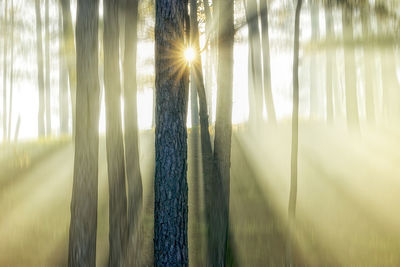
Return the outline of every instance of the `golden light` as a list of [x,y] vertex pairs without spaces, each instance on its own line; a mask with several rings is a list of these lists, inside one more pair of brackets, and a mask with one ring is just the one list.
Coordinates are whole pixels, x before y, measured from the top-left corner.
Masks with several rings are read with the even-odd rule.
[[191,63],[195,58],[195,52],[193,48],[191,47],[187,47],[184,52],[184,56],[187,62]]

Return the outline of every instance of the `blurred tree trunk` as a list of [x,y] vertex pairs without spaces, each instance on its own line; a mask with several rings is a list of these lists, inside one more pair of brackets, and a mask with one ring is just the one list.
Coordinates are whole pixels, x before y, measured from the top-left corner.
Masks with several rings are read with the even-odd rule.
[[217,79],[218,83],[217,102],[217,107],[215,128],[214,151],[214,157],[215,169],[213,178],[215,181],[212,188],[215,199],[213,211],[210,222],[211,228],[208,237],[211,239],[209,249],[209,266],[225,266],[227,256],[227,252],[229,221],[230,168],[232,124],[232,106],[233,68],[234,21],[234,1],[218,1],[218,15],[219,19],[218,28],[218,68]]
[[263,77],[264,97],[267,113],[268,120],[273,123],[276,123],[276,115],[273,98],[271,80],[271,70],[269,36],[268,15],[268,11],[267,0],[260,0],[261,19],[262,39],[263,63]]
[[249,109],[249,121],[253,123],[259,122],[262,120],[263,110],[262,73],[261,56],[261,47],[259,26],[258,19],[258,9],[257,0],[246,0],[244,1],[246,12],[246,17],[248,28],[249,57],[248,73],[249,77],[248,81]]
[[11,59],[10,68],[10,83],[9,106],[9,110],[8,117],[9,115],[8,122],[8,133],[7,135],[9,143],[11,140],[12,117],[13,90],[14,74],[14,5],[13,0],[11,0],[11,51],[11,56],[10,61]]
[[51,134],[51,110],[50,81],[50,55],[49,51],[50,47],[49,24],[49,0],[45,0],[45,65],[46,73],[45,78],[46,76],[45,85],[45,103],[46,125],[46,136],[50,136]]
[[291,153],[291,174],[290,187],[289,200],[288,211],[289,229],[287,249],[287,266],[293,266],[292,249],[292,241],[293,237],[289,234],[294,232],[294,223],[296,207],[297,197],[297,179],[298,157],[298,122],[299,100],[299,41],[300,23],[300,19],[302,4],[302,0],[298,0],[297,3],[295,15],[294,42],[293,65],[293,99],[292,122],[292,130]]
[[349,6],[347,4],[343,4],[342,9],[343,38],[345,43],[344,52],[345,68],[345,75],[346,109],[347,121],[349,128],[353,128],[359,131],[359,115],[358,111],[357,90],[357,79],[355,59],[355,50],[353,45],[351,43],[350,45],[346,44],[347,41],[353,41],[353,9]]
[[133,246],[133,252],[128,252],[129,256],[135,261],[133,265],[140,266],[139,257],[140,259],[139,249],[141,234],[140,218],[143,202],[143,196],[142,181],[140,167],[138,131],[137,98],[137,78],[136,66],[137,44],[138,8],[138,0],[127,0],[125,11],[125,40],[124,65],[124,103],[125,149],[126,169],[128,192],[128,224],[129,240]]
[[77,65],[77,113],[80,115],[77,117],[75,143],[74,172],[71,206],[71,218],[69,234],[69,243],[68,266],[95,266],[96,262],[96,243],[97,221],[98,183],[98,145],[99,141],[98,132],[100,107],[99,94],[98,61],[98,21],[99,5],[98,0],[78,0],[77,5],[76,39]]
[[[310,118],[313,119],[317,118],[321,115],[318,112],[319,98],[320,90],[318,90],[319,85],[318,84],[318,73],[319,69],[318,62],[318,55],[316,50],[311,52],[310,75]],[[311,17],[311,39],[313,42],[317,42],[319,38],[320,34],[319,21],[319,4],[314,0],[310,1]]]
[[60,0],[61,2],[63,17],[63,50],[65,57],[66,65],[67,63],[70,92],[72,123],[72,135],[75,136],[76,106],[76,89],[77,85],[76,76],[76,57],[74,37],[72,18],[71,13],[70,0]]
[[62,18],[62,14],[61,5],[59,5],[59,19],[58,23],[59,27],[59,33],[58,31],[59,37],[59,113],[60,129],[60,133],[64,135],[68,133],[68,76],[65,58],[62,47],[63,35]]
[[38,73],[38,81],[39,101],[38,124],[38,133],[39,137],[43,137],[45,134],[45,123],[44,125],[45,117],[45,109],[44,96],[45,98],[44,91],[44,83],[43,60],[42,36],[41,14],[40,9],[40,0],[35,0],[36,27],[36,33],[37,51]]
[[[332,79],[333,73],[333,69],[337,66],[334,64],[336,56],[336,49],[328,46],[326,49],[326,107],[327,122],[333,122],[333,77]],[[325,3],[325,15],[326,37],[326,42],[333,41],[335,37],[333,20],[332,11],[333,2],[332,0]]]
[[215,37],[213,25],[213,16],[210,9],[210,4],[211,0],[203,0],[205,16],[206,18],[206,35],[209,41],[206,43],[207,47],[207,50],[205,66],[205,83],[206,97],[207,97],[206,101],[208,104],[208,109],[209,123],[212,123],[213,117],[213,103],[212,98],[213,80],[214,66],[213,56],[215,49],[215,43],[214,39]]
[[186,128],[188,84],[188,69],[183,59],[185,32],[184,24],[188,28],[186,19],[187,13],[187,1],[156,0],[155,48],[156,104],[155,159],[156,157],[154,190],[155,194],[154,215],[154,266],[188,266],[188,240],[187,236],[188,214],[187,156],[187,133]]
[[[363,48],[364,62],[363,68],[364,72],[365,103],[366,107],[366,118],[369,123],[375,123],[375,115],[374,92],[374,74],[376,73],[375,69],[376,63],[375,65],[374,51],[373,47],[366,43]],[[362,29],[362,33],[365,40],[371,37],[370,18],[369,13],[370,11],[368,7],[363,7],[361,11],[362,11],[361,15]]]
[[105,99],[106,121],[106,138],[107,160],[109,187],[109,237],[110,247],[109,266],[121,266],[123,263],[127,243],[127,204],[125,178],[125,165],[123,139],[121,120],[121,105],[120,101],[121,95],[120,75],[119,66],[119,47],[118,0],[106,0],[103,2],[104,18],[104,77]]
[[[8,44],[8,38],[4,38],[3,41],[3,94],[3,141],[4,143],[7,139],[7,87],[7,65],[8,67],[7,60],[7,56],[8,50],[7,52]],[[4,9],[4,23],[3,30],[6,36],[7,36],[8,30],[8,2],[9,1],[5,0]]]

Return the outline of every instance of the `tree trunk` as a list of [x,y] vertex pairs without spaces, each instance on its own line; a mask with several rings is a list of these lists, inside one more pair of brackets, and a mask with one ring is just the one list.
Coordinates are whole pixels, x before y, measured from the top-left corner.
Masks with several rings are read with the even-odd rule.
[[[359,131],[359,119],[357,97],[357,91],[356,70],[354,45],[345,45],[344,49],[345,71],[345,84],[346,105],[346,109],[347,121],[349,128],[353,128]],[[344,41],[353,41],[353,33],[352,8],[343,3],[342,12],[343,35]]]
[[11,59],[10,70],[10,82],[9,107],[9,111],[8,116],[9,114],[8,123],[8,133],[7,135],[9,143],[11,140],[12,117],[13,90],[14,74],[14,5],[13,0],[11,0],[11,56],[10,61]]
[[78,0],[77,5],[76,39],[77,57],[77,113],[80,115],[77,117],[75,143],[74,172],[71,206],[71,220],[69,234],[69,243],[68,266],[95,266],[96,262],[96,242],[97,220],[98,184],[98,144],[99,140],[98,133],[100,105],[99,94],[98,61],[98,21],[99,5],[98,0]]
[[259,27],[258,18],[258,9],[257,0],[247,0],[247,7],[245,0],[246,12],[246,17],[248,28],[249,59],[248,71],[249,75],[248,96],[249,94],[249,121],[253,123],[257,123],[262,121],[263,113],[262,71],[261,58],[261,48]]
[[232,123],[232,101],[233,73],[233,60],[234,26],[233,18],[234,10],[234,1],[218,1],[218,14],[219,18],[218,29],[218,68],[217,79],[218,83],[217,102],[217,107],[215,128],[214,151],[214,158],[215,166],[213,192],[217,201],[214,203],[214,209],[211,223],[215,231],[208,236],[212,238],[211,242],[212,246],[209,249],[209,266],[225,266],[227,255],[229,208],[230,180],[230,167],[231,145]]
[[38,81],[39,101],[38,124],[38,133],[39,137],[43,137],[45,134],[45,126],[44,121],[45,121],[44,92],[44,83],[43,60],[42,37],[41,15],[40,8],[40,0],[35,0],[36,27],[37,56],[38,68]]
[[293,99],[292,122],[292,132],[291,155],[291,177],[290,186],[289,201],[288,210],[289,230],[287,248],[287,256],[288,266],[293,266],[292,251],[292,238],[289,233],[293,233],[294,227],[294,221],[296,208],[297,194],[297,179],[298,157],[298,122],[299,100],[299,43],[300,21],[301,10],[302,4],[302,0],[298,0],[297,3],[295,15],[294,42],[293,65]]
[[[318,113],[319,109],[318,108],[318,104],[320,100],[319,95],[320,93],[318,89],[319,85],[318,84],[318,57],[317,52],[313,51],[310,56],[311,56],[310,73],[310,118],[315,119],[321,116]],[[311,38],[314,42],[318,41],[320,33],[319,24],[319,4],[315,1],[310,2],[311,8],[311,27],[312,33]]]
[[208,109],[209,123],[212,123],[213,119],[213,95],[212,97],[213,81],[212,74],[214,73],[213,69],[214,67],[213,60],[213,56],[215,48],[213,44],[215,44],[214,39],[215,34],[213,34],[213,16],[210,10],[210,4],[209,0],[203,0],[205,17],[206,19],[206,29],[207,37],[209,41],[207,45],[208,47],[206,56],[205,71],[206,71],[205,76],[205,81],[206,97],[206,103],[208,103]]
[[75,136],[76,112],[76,89],[77,85],[76,76],[76,57],[74,37],[72,20],[70,4],[70,0],[60,0],[61,2],[63,17],[63,49],[68,70],[68,74],[70,91],[71,108],[72,120],[72,135]]
[[155,142],[156,158],[154,190],[155,194],[154,217],[154,254],[155,266],[188,266],[188,240],[187,236],[188,214],[187,157],[186,105],[188,90],[187,85],[188,69],[183,56],[185,33],[184,27],[187,8],[187,1],[156,0],[155,49],[156,97],[156,121]]
[[45,104],[46,126],[46,136],[50,136],[51,134],[51,108],[50,103],[51,105],[50,86],[50,56],[49,49],[50,45],[49,26],[49,0],[45,0],[45,63],[46,73],[45,78],[46,76],[45,85],[45,98],[46,102]]
[[59,110],[60,132],[61,134],[66,135],[68,132],[68,76],[65,57],[63,53],[62,44],[63,39],[62,14],[61,5],[59,5],[59,63]]
[[137,45],[138,4],[138,0],[128,0],[126,4],[125,21],[125,42],[124,65],[124,99],[125,143],[125,152],[128,193],[128,228],[130,241],[133,241],[133,253],[132,257],[135,262],[134,266],[141,266],[137,259],[140,257],[139,250],[139,242],[141,234],[140,218],[143,202],[143,194],[139,155],[138,132],[137,97],[136,63]]
[[268,18],[268,11],[267,0],[260,0],[261,19],[262,37],[263,64],[263,75],[264,81],[263,85],[264,89],[264,98],[267,112],[268,120],[273,123],[276,123],[276,115],[273,98],[271,80],[271,74],[270,51],[269,39]]
[[[4,38],[3,42],[3,47],[4,51],[3,52],[3,141],[4,143],[7,139],[7,87],[7,65],[8,67],[7,60],[7,54],[8,38]],[[4,9],[4,25],[3,30],[6,35],[7,35],[8,29],[8,2],[9,1],[5,0]]]
[[[336,56],[336,49],[327,47],[326,50],[326,114],[328,123],[333,121],[333,77],[332,79],[333,73],[333,68],[336,67],[333,63]],[[326,34],[326,38],[327,42],[334,40],[334,28],[332,12],[332,0],[325,5],[325,16]]]
[[109,187],[109,237],[110,247],[109,266],[122,266],[124,258],[127,243],[127,204],[125,178],[125,165],[122,130],[121,119],[121,108],[120,104],[121,92],[119,64],[119,47],[118,0],[106,0],[103,2],[104,18],[104,77],[105,99],[106,121],[106,138],[107,160]]

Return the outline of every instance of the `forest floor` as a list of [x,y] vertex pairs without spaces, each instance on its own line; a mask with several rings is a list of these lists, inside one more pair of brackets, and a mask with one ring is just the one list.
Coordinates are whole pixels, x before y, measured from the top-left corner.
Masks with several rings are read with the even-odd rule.
[[[349,133],[343,128],[310,123],[301,123],[299,137],[299,167],[296,227],[293,250],[295,264],[301,266],[400,266],[400,214],[397,207],[400,202],[400,132],[368,130],[368,134]],[[0,147],[0,266],[67,266],[69,211],[72,187],[73,159],[73,144],[68,140],[61,139],[26,143],[21,145]],[[283,266],[285,262],[287,233],[287,209],[290,175],[290,125],[285,123],[278,126],[266,126],[254,133],[241,126],[235,127],[232,142],[231,192],[230,205],[230,240],[235,266]],[[189,133],[189,258],[191,266],[204,266],[206,240],[205,236],[203,188],[199,152],[199,140]],[[145,266],[152,266],[153,205],[154,137],[153,131],[144,131],[140,136],[140,152],[144,191],[144,237],[141,255]],[[108,190],[106,160],[104,139],[101,139],[99,158],[99,193],[97,249],[97,266],[106,266],[108,254]]]

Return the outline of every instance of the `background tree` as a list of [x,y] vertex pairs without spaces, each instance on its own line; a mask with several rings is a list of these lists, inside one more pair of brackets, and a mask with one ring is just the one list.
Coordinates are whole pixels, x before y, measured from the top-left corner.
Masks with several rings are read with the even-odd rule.
[[44,87],[44,83],[43,60],[42,36],[41,11],[40,10],[40,0],[35,0],[36,27],[37,56],[38,76],[38,82],[39,100],[38,123],[38,133],[39,137],[43,137],[45,134],[45,107],[44,96],[45,98],[44,92],[45,88]]
[[46,135],[49,136],[51,135],[51,99],[50,90],[51,92],[50,83],[50,72],[51,74],[50,67],[50,42],[49,21],[49,0],[45,0],[45,68],[46,72],[45,79],[45,105],[46,127]]
[[63,44],[63,28],[62,11],[61,4],[58,5],[59,13],[58,27],[59,50],[59,115],[60,129],[60,133],[64,135],[68,134],[68,93],[68,69],[67,69],[65,57],[62,42]]
[[186,113],[188,88],[187,89],[188,70],[184,56],[184,47],[187,1],[156,0],[155,49],[156,99],[155,163],[155,174],[154,191],[155,195],[154,214],[154,256],[155,266],[168,266],[173,265],[188,266],[188,242],[187,235],[188,213],[187,157],[187,146]]

